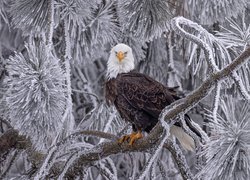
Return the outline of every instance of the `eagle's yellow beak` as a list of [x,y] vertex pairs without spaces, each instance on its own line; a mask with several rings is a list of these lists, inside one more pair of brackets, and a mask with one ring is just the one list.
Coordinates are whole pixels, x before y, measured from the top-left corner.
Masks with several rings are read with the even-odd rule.
[[120,63],[124,58],[125,56],[123,52],[119,51],[116,55],[116,56],[118,59]]

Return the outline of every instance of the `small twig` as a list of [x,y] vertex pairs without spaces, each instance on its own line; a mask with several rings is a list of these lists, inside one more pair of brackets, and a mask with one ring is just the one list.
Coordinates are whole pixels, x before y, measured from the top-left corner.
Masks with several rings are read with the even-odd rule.
[[[62,122],[64,122],[64,126],[67,126],[67,131],[64,127],[64,131],[66,131],[66,134],[72,131],[75,122],[72,112],[72,108],[73,104],[72,103],[72,99],[71,94],[72,96],[71,79],[71,68],[70,63],[71,57],[69,33],[68,32],[67,25],[68,25],[66,20],[64,20],[64,29],[65,47],[66,45],[65,49],[63,59],[64,57],[65,72],[66,90],[66,94],[67,98],[66,103],[66,109],[63,115]],[[51,0],[52,2],[54,1],[52,0]]]
[[213,118],[216,123],[217,121],[217,113],[219,105],[220,99],[221,82],[217,82],[217,84],[215,86],[215,95],[213,105]]
[[18,156],[19,152],[19,150],[16,150],[10,161],[8,166],[2,174],[1,173],[0,179],[4,179],[11,167],[12,167],[13,163]]
[[69,157],[65,163],[65,164],[61,173],[58,178],[59,179],[63,179],[64,176],[68,169],[72,163],[73,162],[72,159],[74,159],[77,154],[78,153],[72,153]]
[[[91,86],[90,86],[88,81],[83,73],[79,67],[77,67],[75,68],[79,77],[83,84],[83,89],[84,89],[89,92],[93,92]],[[97,104],[96,98],[93,98],[93,96],[90,96],[90,99],[93,104],[94,107],[96,107],[98,103]]]
[[100,103],[100,102],[99,98],[96,94],[85,91],[82,90],[72,89],[72,91],[80,93],[87,94],[96,98],[97,102]]
[[5,120],[6,119],[2,119],[0,116],[0,122],[4,123],[7,127],[8,129],[12,128],[12,127],[9,121]]

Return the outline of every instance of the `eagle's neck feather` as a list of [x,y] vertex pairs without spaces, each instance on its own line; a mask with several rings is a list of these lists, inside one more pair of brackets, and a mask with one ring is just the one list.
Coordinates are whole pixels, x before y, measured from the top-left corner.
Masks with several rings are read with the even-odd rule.
[[[107,79],[110,79],[115,78],[119,75],[117,74],[123,73],[127,73],[133,70],[134,68],[134,63],[130,63],[129,61],[122,63],[111,61],[109,63],[108,61],[107,74]],[[123,60],[126,61],[126,60],[127,59]]]

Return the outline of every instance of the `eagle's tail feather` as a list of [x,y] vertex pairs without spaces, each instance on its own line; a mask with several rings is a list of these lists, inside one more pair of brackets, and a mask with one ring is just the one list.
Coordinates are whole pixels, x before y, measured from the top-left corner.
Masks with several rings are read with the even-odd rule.
[[184,149],[192,151],[196,150],[195,149],[195,143],[192,137],[189,135],[180,127],[173,125],[170,130],[171,135],[174,135],[178,140]]

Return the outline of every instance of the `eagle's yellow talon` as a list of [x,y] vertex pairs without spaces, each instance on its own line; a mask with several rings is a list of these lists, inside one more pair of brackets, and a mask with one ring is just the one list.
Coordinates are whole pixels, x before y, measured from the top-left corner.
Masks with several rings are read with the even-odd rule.
[[118,138],[118,143],[121,144],[125,141],[128,141],[129,139],[129,145],[133,145],[134,142],[138,139],[142,138],[143,136],[141,132],[142,131],[137,131],[139,132],[133,132],[129,135],[126,135],[122,136],[119,140]]
[[129,145],[132,146],[136,140],[141,139],[143,136],[141,132],[141,131],[136,132],[138,133],[131,134],[130,139]]
[[128,141],[129,139],[129,145],[132,146],[137,139],[141,139],[143,137],[141,131],[137,131],[139,132],[133,132],[129,135],[122,136],[119,140],[118,138],[118,144],[122,144],[124,141]]
[[118,143],[121,144],[125,141],[129,141],[127,140],[131,139],[131,136],[132,138],[135,134],[136,136],[136,132],[132,132],[130,135],[126,135],[122,136],[119,140],[118,138]]

